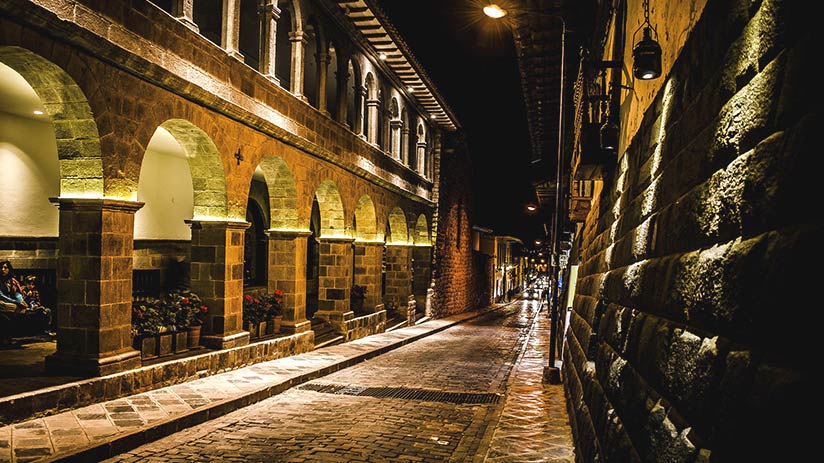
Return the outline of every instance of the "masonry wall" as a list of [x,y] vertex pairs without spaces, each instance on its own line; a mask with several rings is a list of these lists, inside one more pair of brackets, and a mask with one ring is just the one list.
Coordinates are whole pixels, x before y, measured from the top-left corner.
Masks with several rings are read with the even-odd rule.
[[442,155],[439,160],[440,164],[440,181],[437,188],[438,204],[437,231],[435,249],[435,264],[433,272],[435,282],[432,309],[434,316],[439,317],[485,307],[492,301],[489,285],[491,267],[475,257],[475,253],[472,249],[472,236],[471,232],[472,218],[470,160],[468,151],[460,133],[444,135]]
[[803,270],[822,262],[822,223],[813,192],[817,145],[812,136],[821,128],[821,112],[813,103],[813,30],[802,2],[710,0],[688,37],[664,83],[621,151],[618,164],[584,225],[578,283],[564,357],[563,374],[579,462],[663,462],[804,461],[813,450],[814,395],[809,374],[814,358],[814,326],[807,322],[820,303],[813,298],[818,272]]

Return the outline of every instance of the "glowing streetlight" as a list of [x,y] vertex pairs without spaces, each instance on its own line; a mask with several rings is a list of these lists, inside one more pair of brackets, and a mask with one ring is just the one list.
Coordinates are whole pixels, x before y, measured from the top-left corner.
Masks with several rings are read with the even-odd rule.
[[526,206],[526,207],[528,211],[533,212],[537,210],[537,206],[533,204],[530,204]]
[[498,19],[507,15],[507,11],[496,4],[489,4],[482,9],[484,13],[491,18]]

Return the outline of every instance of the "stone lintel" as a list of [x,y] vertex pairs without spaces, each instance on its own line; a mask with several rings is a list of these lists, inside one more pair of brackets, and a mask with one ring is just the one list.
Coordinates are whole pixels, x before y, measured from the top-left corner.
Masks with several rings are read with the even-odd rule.
[[246,229],[251,226],[251,222],[232,220],[200,220],[191,219],[183,221],[190,226],[193,230],[197,229],[212,228],[241,229]]
[[89,198],[53,197],[48,200],[58,206],[60,210],[98,210],[121,211],[130,213],[134,213],[144,206],[144,202],[117,199],[103,198]]
[[384,246],[387,244],[383,241],[367,241],[357,240],[357,238],[354,242],[354,245],[359,246]]
[[350,237],[321,237],[316,240],[321,243],[343,243],[341,244],[351,243],[355,242],[355,239]]
[[201,337],[201,344],[205,347],[215,349],[226,349],[248,345],[250,338],[250,332],[242,330],[222,335],[207,335]]
[[308,230],[294,230],[272,229],[268,229],[263,232],[271,239],[294,239],[311,236],[312,232]]
[[393,247],[410,248],[414,247],[414,245],[410,243],[386,243],[385,245],[388,247]]
[[104,376],[138,368],[142,365],[139,351],[129,348],[122,352],[100,357],[92,357],[79,355],[58,351],[44,359],[46,368],[49,372],[76,375]]

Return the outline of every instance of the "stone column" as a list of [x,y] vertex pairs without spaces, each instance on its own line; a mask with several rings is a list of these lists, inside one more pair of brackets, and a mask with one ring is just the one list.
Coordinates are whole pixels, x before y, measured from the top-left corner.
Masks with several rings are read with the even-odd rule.
[[268,230],[268,290],[270,294],[277,290],[281,290],[284,294],[282,331],[286,333],[297,333],[307,331],[311,328],[311,324],[306,318],[306,287],[307,237],[312,233],[308,231],[294,231]]
[[326,319],[340,332],[345,332],[344,321],[353,318],[354,314],[350,309],[350,287],[352,280],[351,270],[352,262],[352,238],[319,238],[319,281],[318,310],[313,317]]
[[358,102],[357,100],[358,113],[356,119],[356,129],[355,131],[361,138],[366,139],[365,129],[366,128],[363,123],[366,112],[366,100],[367,90],[364,86],[359,86],[357,94]]
[[292,57],[291,55],[292,72],[291,87],[290,92],[297,97],[306,100],[304,93],[304,55],[306,40],[303,31],[294,31],[289,34],[292,47]]
[[381,298],[381,273],[382,255],[384,242],[360,241],[355,241],[353,246],[354,254],[354,282],[358,285],[365,286],[367,290],[364,308],[369,312],[374,312],[376,306],[382,303]]
[[261,56],[260,69],[265,78],[279,85],[279,80],[276,76],[276,68],[277,22],[280,17],[280,9],[274,4],[275,0],[266,0],[261,10],[261,22],[262,26],[261,37]]
[[242,330],[242,306],[244,258],[243,254],[244,240],[244,230],[250,226],[249,222],[231,221],[189,221],[192,229],[191,252],[191,283],[192,291],[199,294],[209,309],[200,343],[209,348],[222,349],[245,345],[249,343],[249,332]]
[[379,123],[379,110],[380,100],[376,99],[367,99],[366,104],[368,127],[368,136],[367,141],[376,146],[377,146]]
[[384,297],[384,303],[388,309],[392,308],[402,315],[406,318],[409,296],[412,295],[411,279],[412,275],[411,261],[412,255],[412,246],[389,244],[385,248],[386,256],[386,291]]
[[221,39],[221,47],[225,50],[227,54],[243,62],[244,58],[239,49],[240,15],[240,0],[223,0],[222,32]]
[[418,309],[422,310],[427,307],[427,292],[430,288],[431,280],[431,260],[432,262],[431,246],[414,246],[412,251],[413,263],[412,291],[415,298]]
[[69,374],[102,376],[141,367],[140,353],[132,348],[131,321],[133,239],[134,214],[144,203],[107,199],[60,198],[55,200],[59,207],[58,269],[57,352],[45,358],[45,366],[49,371]]
[[398,119],[390,120],[390,131],[391,143],[390,150],[393,155],[396,159],[400,161],[402,160],[401,147],[402,146],[401,141],[400,130],[402,126],[402,122]]
[[401,162],[405,165],[408,165],[409,161],[409,137],[410,131],[408,126],[401,126],[401,150],[400,154],[401,158]]
[[327,107],[328,101],[327,103],[328,68],[331,58],[326,51],[320,51],[318,59],[318,85],[319,90],[318,101],[318,110],[328,115],[330,114]]
[[193,19],[193,6],[194,0],[174,0],[172,3],[172,15],[179,21],[196,32],[199,32],[199,28]]

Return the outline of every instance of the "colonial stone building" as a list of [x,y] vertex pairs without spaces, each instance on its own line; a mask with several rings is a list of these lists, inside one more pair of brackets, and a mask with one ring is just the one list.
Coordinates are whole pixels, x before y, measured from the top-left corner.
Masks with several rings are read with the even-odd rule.
[[[412,321],[432,302],[432,265],[442,134],[458,129],[458,122],[391,25],[369,1],[273,0],[44,1],[11,0],[0,3],[0,255],[19,270],[41,275],[41,291],[56,308],[57,350],[45,360],[50,370],[99,375],[132,369],[142,364],[131,333],[132,296],[190,287],[209,307],[200,342],[210,349],[226,349],[248,344],[250,336],[242,322],[242,297],[249,292],[284,292],[283,331],[291,354],[313,348],[315,330],[325,327],[347,340],[384,330],[387,317]],[[365,311],[355,314],[350,308],[350,287],[366,286]]]

